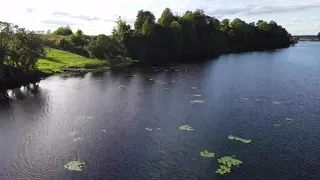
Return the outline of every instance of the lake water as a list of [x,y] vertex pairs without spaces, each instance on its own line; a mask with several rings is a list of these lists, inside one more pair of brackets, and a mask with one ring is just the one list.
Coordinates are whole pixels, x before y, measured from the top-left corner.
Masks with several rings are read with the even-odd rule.
[[[60,180],[135,179],[141,180],[162,179],[193,180],[197,179],[274,180],[286,179],[291,180],[320,179],[320,43],[304,42],[290,48],[269,52],[259,52],[225,55],[210,61],[197,64],[185,64],[169,67],[156,67],[142,70],[134,69],[123,72],[108,72],[101,75],[88,74],[82,77],[65,78],[57,76],[50,77],[40,82],[38,90],[30,91],[23,89],[9,104],[0,106],[0,179],[17,180]],[[233,155],[244,163],[238,166],[233,166],[230,174],[219,175],[215,172],[220,166],[218,158]],[[80,172],[67,170],[64,166],[70,161],[80,161],[86,163]],[[215,153],[215,158],[200,157],[200,152],[205,150]],[[228,139],[229,135],[253,140],[249,143]],[[190,125],[195,131],[183,131],[178,128],[183,125]]]

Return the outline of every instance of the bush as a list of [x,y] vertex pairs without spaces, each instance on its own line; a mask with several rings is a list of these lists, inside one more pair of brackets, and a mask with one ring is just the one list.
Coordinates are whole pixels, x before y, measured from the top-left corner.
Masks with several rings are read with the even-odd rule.
[[56,40],[56,46],[60,48],[65,50],[69,50],[71,46],[71,43],[67,40],[64,38]]

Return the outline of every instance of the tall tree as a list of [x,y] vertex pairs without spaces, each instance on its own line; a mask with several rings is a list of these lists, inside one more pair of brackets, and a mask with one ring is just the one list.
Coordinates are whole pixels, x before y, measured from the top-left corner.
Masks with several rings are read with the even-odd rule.
[[140,10],[137,14],[135,24],[134,22],[134,27],[137,31],[141,32],[143,25],[145,22],[146,21],[151,24],[155,24],[155,17],[153,13],[149,11]]
[[317,36],[320,40],[320,31]]
[[158,23],[163,26],[168,27],[169,27],[174,20],[174,16],[171,10],[172,9],[166,8],[163,12],[161,16],[158,20]]

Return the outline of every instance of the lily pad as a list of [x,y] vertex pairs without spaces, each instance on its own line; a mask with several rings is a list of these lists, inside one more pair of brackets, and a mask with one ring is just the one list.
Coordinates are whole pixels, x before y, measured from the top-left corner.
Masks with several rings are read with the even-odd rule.
[[196,103],[197,104],[206,102],[202,100],[192,100],[194,101],[190,101],[190,103],[195,104]]
[[229,134],[228,139],[233,140],[242,141],[240,142],[247,143],[251,143],[251,139],[245,139],[230,135]]
[[242,165],[242,161],[234,158],[236,157],[234,156],[225,156],[217,160],[221,164],[219,169],[216,170],[216,173],[223,175],[223,174],[230,173],[231,171],[232,166],[236,166],[238,167],[241,163]]
[[211,153],[206,150],[205,151],[201,151],[200,154],[200,156],[210,158],[212,158],[216,155],[213,153]]
[[197,97],[201,97],[203,95],[198,94],[195,94],[191,96]]
[[279,124],[274,124],[275,127],[281,127],[283,125]]
[[290,121],[295,120],[292,118],[287,118],[289,117],[285,118],[285,120]]
[[85,164],[84,162],[76,161],[72,161],[68,163],[69,164],[64,165],[64,169],[65,168],[71,171],[82,171],[82,166],[86,165]]
[[240,98],[243,100],[247,100],[248,101],[250,99],[243,97]]
[[276,104],[281,104],[281,102],[279,101],[272,101],[272,103],[278,105]]
[[146,128],[147,131],[152,131],[152,129],[147,127]]
[[180,130],[189,131],[193,131],[194,130],[191,126],[187,125],[183,125],[179,127]]

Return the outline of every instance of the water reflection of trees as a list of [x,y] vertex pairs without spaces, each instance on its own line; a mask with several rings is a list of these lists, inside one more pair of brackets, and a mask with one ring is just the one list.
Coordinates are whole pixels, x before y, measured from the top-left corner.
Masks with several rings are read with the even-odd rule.
[[16,88],[11,90],[7,90],[1,89],[0,92],[0,102],[3,104],[9,103],[12,100],[16,99],[21,100],[26,98],[29,96],[34,96],[38,95],[39,91],[39,87],[38,83],[34,83],[18,88]]

